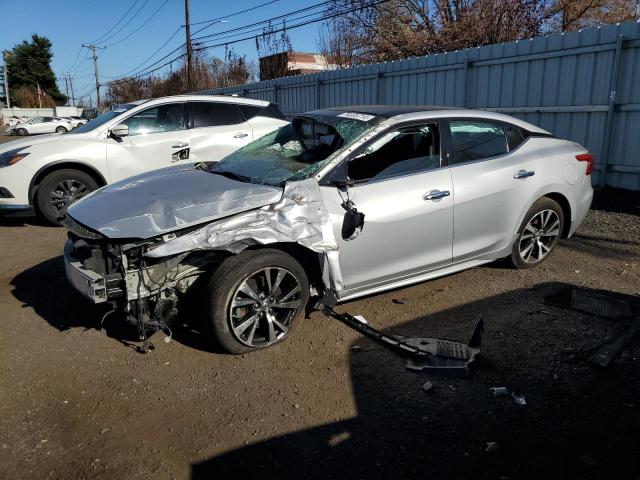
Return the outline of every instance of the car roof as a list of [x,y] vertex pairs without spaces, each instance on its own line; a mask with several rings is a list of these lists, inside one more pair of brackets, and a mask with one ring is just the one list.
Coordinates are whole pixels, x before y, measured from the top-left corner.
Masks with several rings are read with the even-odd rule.
[[356,113],[375,116],[384,119],[389,119],[393,122],[399,122],[419,120],[423,118],[443,117],[480,118],[510,123],[523,128],[529,131],[548,134],[546,130],[518,118],[495,112],[484,110],[478,110],[444,106],[414,105],[357,105],[351,106],[334,107],[311,111],[300,115],[329,116],[336,116],[342,113]]
[[178,101],[212,101],[224,103],[251,105],[265,107],[272,103],[267,101],[241,97],[237,96],[223,95],[195,94],[185,94],[183,95],[179,95],[162,97],[134,102],[130,102],[128,103],[138,105],[144,103],[152,104],[175,100]]
[[433,106],[423,105],[356,105],[352,106],[334,107],[307,112],[308,114],[321,115],[334,115],[349,112],[373,115],[388,118],[403,114],[421,112],[430,112],[442,110],[451,110],[455,108],[451,107]]

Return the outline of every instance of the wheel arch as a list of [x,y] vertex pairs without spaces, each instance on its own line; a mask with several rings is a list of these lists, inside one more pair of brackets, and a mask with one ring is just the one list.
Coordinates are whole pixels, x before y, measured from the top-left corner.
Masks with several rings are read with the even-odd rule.
[[40,168],[32,178],[30,183],[28,192],[29,196],[29,204],[33,205],[36,192],[43,179],[49,174],[62,169],[72,169],[80,171],[89,175],[95,180],[99,187],[105,186],[107,182],[103,175],[96,169],[92,166],[80,161],[72,160],[62,160],[56,162],[50,163]]
[[314,287],[322,286],[322,259],[321,254],[315,252],[304,246],[294,242],[280,242],[248,247],[252,250],[257,250],[269,248],[272,249],[277,249],[293,257],[304,269],[307,274],[310,287]]
[[570,231],[572,222],[571,217],[571,207],[569,201],[566,196],[558,192],[553,192],[543,195],[541,198],[547,197],[557,202],[561,206],[564,218],[564,223],[563,230],[561,234],[561,238],[567,238]]

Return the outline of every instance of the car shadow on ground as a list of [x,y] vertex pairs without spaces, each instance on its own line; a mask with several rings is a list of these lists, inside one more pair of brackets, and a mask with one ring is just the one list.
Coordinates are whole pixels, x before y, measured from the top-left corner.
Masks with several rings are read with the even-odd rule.
[[[393,333],[409,336],[437,336],[467,341],[474,319],[483,314],[486,327],[482,355],[467,379],[406,371],[403,360],[368,340],[358,339],[349,359],[357,417],[287,434],[227,452],[191,466],[193,480],[216,478],[303,478],[307,479],[450,478],[520,479],[525,478],[636,478],[640,472],[638,428],[640,424],[638,399],[640,374],[630,357],[640,354],[638,341],[632,345],[633,351],[603,371],[587,363],[587,359],[613,329],[614,321],[544,304],[543,298],[571,285],[552,283],[527,290],[516,290],[417,319],[391,329]],[[526,398],[527,405],[517,405],[510,396],[493,397],[489,387],[505,386]],[[428,393],[422,389],[426,379],[434,386]],[[350,303],[340,308],[350,312]]]
[[122,321],[118,321],[109,315],[110,307],[106,305],[96,305],[89,302],[75,291],[66,279],[63,256],[59,256],[40,263],[16,275],[11,281],[12,293],[26,307],[32,308],[41,317],[58,330],[63,331],[71,328],[102,329],[111,337],[116,339],[128,346],[136,347],[129,342],[138,341],[138,336],[134,328]]

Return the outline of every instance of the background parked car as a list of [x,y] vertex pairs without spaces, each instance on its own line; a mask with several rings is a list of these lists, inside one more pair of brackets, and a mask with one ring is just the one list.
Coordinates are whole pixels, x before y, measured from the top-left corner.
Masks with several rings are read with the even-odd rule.
[[86,124],[89,121],[87,120],[77,116],[71,116],[67,117],[58,117],[61,119],[67,121],[71,124],[72,128],[76,128],[79,126]]
[[18,124],[8,130],[8,133],[13,135],[24,136],[33,134],[54,133],[66,133],[72,130],[72,124],[67,120],[54,117],[34,117],[34,118]]
[[[138,174],[180,163],[219,160],[249,142],[287,123],[277,106],[268,102],[234,97],[198,95],[184,95],[137,102],[120,106],[103,114],[64,136],[46,136],[8,142],[0,147],[0,213],[15,215],[31,215],[38,211],[49,221],[55,222],[71,203],[106,184]],[[17,126],[17,134],[31,133],[40,123]],[[72,129],[69,123],[61,123],[56,128]]]
[[10,127],[14,126],[20,123],[22,123],[30,119],[27,117],[23,117],[13,116],[8,119],[8,121],[7,125]]

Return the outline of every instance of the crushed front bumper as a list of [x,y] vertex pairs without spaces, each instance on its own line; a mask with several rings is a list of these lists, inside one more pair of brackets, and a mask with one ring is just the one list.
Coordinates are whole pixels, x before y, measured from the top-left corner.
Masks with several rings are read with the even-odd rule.
[[94,303],[103,303],[107,301],[107,289],[106,280],[104,276],[91,270],[85,269],[80,261],[73,256],[73,242],[69,240],[65,243],[64,256],[65,270],[68,281],[72,284],[77,291]]

